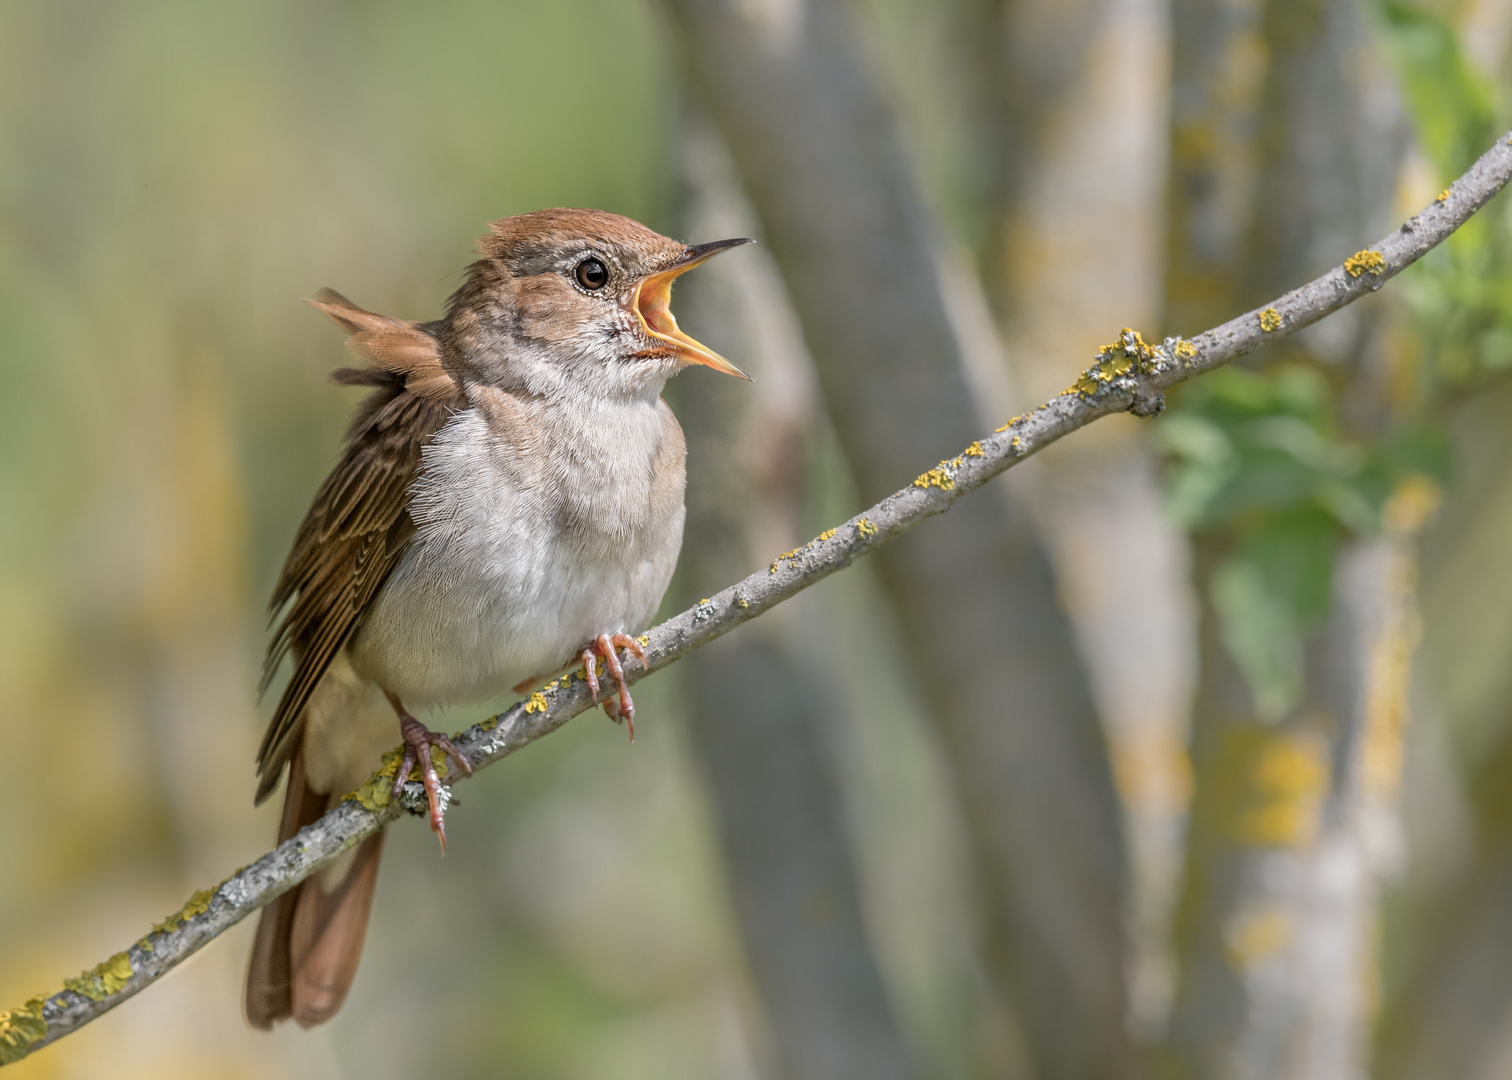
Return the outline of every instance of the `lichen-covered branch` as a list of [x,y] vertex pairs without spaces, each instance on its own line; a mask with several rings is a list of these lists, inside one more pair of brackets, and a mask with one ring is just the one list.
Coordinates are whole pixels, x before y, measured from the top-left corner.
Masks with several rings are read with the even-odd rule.
[[[1218,367],[1311,324],[1376,289],[1447,238],[1512,179],[1512,137],[1501,138],[1444,195],[1377,244],[1302,287],[1190,340],[1167,338],[1163,346],[1149,347],[1135,331],[1125,330],[1067,391],[964,448],[960,455],[925,471],[910,485],[753,574],[652,629],[647,636],[647,663],[626,665],[632,681],[665,666],[789,598],[956,503],[1021,460],[1102,417],[1124,411],[1147,416],[1161,410],[1163,389]],[[52,993],[0,1014],[0,1064],[8,1064],[68,1034],[155,982],[200,948],[403,813],[388,801],[382,784],[370,784],[279,847],[212,888],[196,892],[183,907],[136,942]],[[551,732],[593,705],[586,683],[578,675],[556,680],[504,713],[474,725],[457,738],[476,771]],[[402,802],[418,812],[425,804],[420,784],[411,783]]]

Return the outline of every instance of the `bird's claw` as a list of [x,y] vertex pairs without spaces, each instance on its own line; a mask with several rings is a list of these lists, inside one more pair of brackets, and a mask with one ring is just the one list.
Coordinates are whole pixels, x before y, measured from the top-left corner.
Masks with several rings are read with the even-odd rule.
[[390,798],[398,803],[411,770],[418,763],[428,803],[431,829],[437,834],[444,854],[446,849],[446,836],[444,822],[444,811],[447,800],[443,798],[440,780],[435,768],[431,751],[433,746],[450,755],[453,762],[465,775],[470,775],[473,770],[466,757],[445,733],[433,732],[407,713],[400,713],[400,724],[404,750],[396,772]]
[[626,633],[600,634],[581,654],[584,670],[594,702],[599,703],[600,684],[596,670],[598,657],[604,658],[608,674],[615,680],[617,695],[602,702],[606,714],[616,722],[625,721],[631,742],[634,738],[634,708],[623,666],[616,651],[619,646],[628,649],[645,666],[646,654],[639,641]]

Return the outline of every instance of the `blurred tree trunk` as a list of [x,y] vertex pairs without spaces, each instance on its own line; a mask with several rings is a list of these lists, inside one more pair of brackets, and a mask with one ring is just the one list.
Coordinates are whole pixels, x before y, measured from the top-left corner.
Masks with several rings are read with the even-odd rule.
[[[802,1080],[885,1080],[916,1075],[868,944],[828,716],[841,700],[824,657],[802,652],[793,631],[814,599],[806,596],[691,656],[686,671],[694,744],[706,772],[747,957],[765,1007],[779,1076]],[[736,260],[717,262],[682,286],[679,308],[687,325],[719,326],[727,351],[753,374],[755,385],[695,373],[672,386],[689,444],[689,516],[678,584],[679,607],[694,603],[798,543],[805,444],[813,418],[812,373],[774,268],[759,249]],[[681,143],[681,232],[702,239],[756,232],[726,153],[713,133],[690,117]]]
[[[1068,621],[1057,605],[1049,560],[1007,487],[994,499],[972,500],[878,555],[882,579],[899,612],[918,678],[953,767],[977,856],[990,937],[989,963],[1012,996],[1037,1074],[1049,1078],[1128,1076],[1133,1070],[1123,969],[1125,870],[1119,809],[1101,729]],[[891,116],[865,67],[846,6],[837,0],[767,4],[704,0],[670,0],[669,8],[684,40],[687,66],[729,142],[799,315],[833,421],[865,502],[896,488],[927,463],[956,452],[993,425],[980,411],[955,310],[983,300],[950,295],[934,232]]]
[[[1375,945],[1379,882],[1390,849],[1413,629],[1413,539],[1427,509],[1422,497],[1405,491],[1389,508],[1385,537],[1346,543],[1334,561],[1331,615],[1306,645],[1302,700],[1277,721],[1264,720],[1251,688],[1225,647],[1213,598],[1213,572],[1235,541],[1224,529],[1197,538],[1201,666],[1191,745],[1195,775],[1184,892],[1174,931],[1180,978],[1162,1061],[1174,1076],[1351,1078],[1365,1075],[1365,1049],[1376,980]],[[1385,228],[1406,134],[1390,81],[1372,51],[1366,24],[1353,0],[1272,0],[1264,6],[1235,0],[1176,0],[1168,318],[1170,331],[1191,332],[1278,293],[1340,261]],[[1362,303],[1263,357],[1270,363],[1284,355],[1332,371],[1347,422],[1361,436],[1380,432],[1390,415],[1378,386],[1382,364],[1380,308]]]
[[1452,492],[1425,543],[1423,564],[1424,674],[1432,695],[1469,765],[1470,852],[1439,827],[1429,830],[1413,870],[1426,899],[1400,920],[1408,954],[1404,973],[1384,1004],[1376,1046],[1377,1073],[1383,1080],[1504,1075],[1512,1048],[1507,1032],[1512,1000],[1512,814],[1512,664],[1512,579],[1486,570],[1503,564],[1512,536],[1512,476],[1504,466],[1512,457],[1512,380],[1482,389],[1450,415],[1454,468]]
[[[986,178],[973,185],[988,199],[989,245],[982,258],[1022,408],[1047,399],[1124,326],[1147,328],[1158,322],[1163,258],[1161,228],[1168,126],[1167,0],[955,0],[949,40],[955,55],[968,58],[977,161],[966,166]],[[1014,477],[1049,542],[1061,593],[1089,662],[1098,708],[1106,723],[1128,820],[1133,872],[1131,974],[1135,1030],[1158,1031],[1169,999],[1171,971],[1165,941],[1179,868],[1188,771],[1184,752],[1196,649],[1187,537],[1163,513],[1156,464],[1144,438],[1150,427],[1134,418],[1116,418],[1052,449]]]

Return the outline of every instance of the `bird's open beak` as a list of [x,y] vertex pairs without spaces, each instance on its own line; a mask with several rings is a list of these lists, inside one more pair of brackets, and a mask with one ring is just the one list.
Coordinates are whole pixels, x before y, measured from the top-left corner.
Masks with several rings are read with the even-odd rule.
[[666,346],[685,362],[702,364],[725,373],[749,380],[748,376],[733,364],[680,330],[669,308],[671,285],[677,277],[724,251],[753,241],[746,238],[737,238],[688,247],[683,258],[664,270],[648,275],[637,282],[632,297],[632,304],[647,335],[655,341]]

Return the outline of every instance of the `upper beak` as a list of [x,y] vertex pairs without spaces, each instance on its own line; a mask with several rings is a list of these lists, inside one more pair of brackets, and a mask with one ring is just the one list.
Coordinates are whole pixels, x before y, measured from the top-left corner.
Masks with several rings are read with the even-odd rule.
[[753,241],[747,238],[736,238],[688,247],[682,258],[666,269],[646,276],[636,283],[631,299],[632,305],[647,335],[669,348],[680,358],[689,363],[699,363],[725,373],[749,380],[748,376],[733,364],[680,330],[669,308],[671,285],[677,277],[724,251]]

